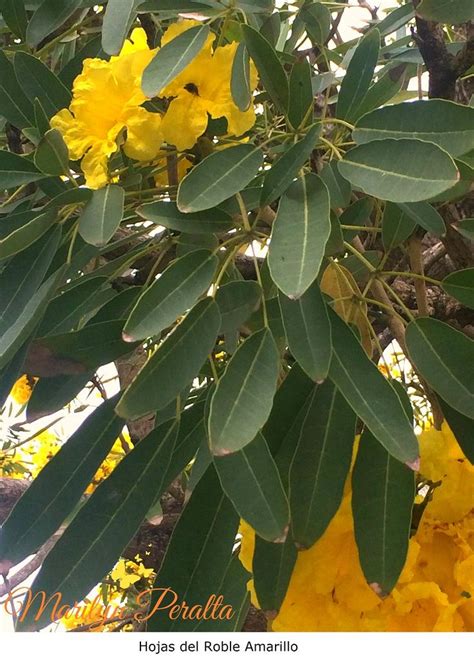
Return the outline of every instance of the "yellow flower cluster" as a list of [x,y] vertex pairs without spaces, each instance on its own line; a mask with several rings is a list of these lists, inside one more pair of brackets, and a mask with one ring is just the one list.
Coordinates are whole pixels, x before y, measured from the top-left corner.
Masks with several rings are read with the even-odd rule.
[[128,590],[133,585],[142,579],[148,580],[152,578],[155,574],[154,570],[150,568],[146,569],[140,556],[136,555],[134,561],[130,560],[120,559],[119,561],[112,571],[111,576],[112,580],[116,581],[117,587],[122,590]]
[[[93,189],[103,187],[113,178],[108,172],[108,160],[122,145],[126,156],[138,161],[151,162],[157,158],[164,141],[182,151],[191,148],[206,129],[209,118],[227,118],[229,134],[239,136],[251,128],[255,120],[253,105],[243,113],[233,102],[230,86],[232,64],[238,45],[234,43],[213,49],[214,36],[210,35],[198,56],[159,94],[163,99],[170,100],[168,108],[163,117],[160,113],[149,111],[142,105],[148,100],[141,88],[142,73],[159,49],[149,49],[144,29],[138,28],[132,31],[131,39],[126,41],[120,54],[107,61],[95,58],[85,60],[81,74],[74,81],[73,98],[69,109],[63,109],[51,119],[51,126],[61,132],[72,160],[82,159],[81,166],[86,178],[86,184]],[[186,30],[196,25],[196,21],[184,20],[169,27],[161,40],[164,45]],[[256,70],[252,64],[251,71],[252,89],[257,85]]]
[[[441,483],[434,491],[416,535],[410,539],[408,558],[398,583],[390,595],[382,601],[367,585],[359,563],[353,528],[350,483],[347,483],[342,504],[322,538],[310,549],[299,553],[288,591],[278,615],[271,624],[274,631],[474,631],[474,468],[463,455],[449,427],[445,423],[440,431],[430,429],[420,435],[421,472],[426,478]],[[254,542],[253,531],[243,523],[241,559],[245,567],[251,571]],[[258,603],[251,585],[254,604]]]

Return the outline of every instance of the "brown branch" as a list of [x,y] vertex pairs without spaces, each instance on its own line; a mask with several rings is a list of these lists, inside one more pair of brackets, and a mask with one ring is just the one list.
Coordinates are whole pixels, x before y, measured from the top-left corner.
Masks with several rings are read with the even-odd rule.
[[[408,249],[410,261],[410,266],[413,273],[420,276],[424,276],[424,270],[422,256],[422,244],[421,239],[415,232],[409,240],[408,243]],[[424,279],[416,277],[414,277],[414,283],[418,312],[418,316],[428,316],[429,314],[427,299],[426,284]]]

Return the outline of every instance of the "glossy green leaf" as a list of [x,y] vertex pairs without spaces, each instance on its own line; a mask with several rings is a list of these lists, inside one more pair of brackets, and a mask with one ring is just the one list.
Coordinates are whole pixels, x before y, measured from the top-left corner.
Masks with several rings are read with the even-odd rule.
[[248,25],[242,25],[241,28],[245,43],[249,53],[256,66],[264,88],[268,93],[275,104],[281,112],[285,113],[288,107],[289,97],[289,91],[288,80],[284,69],[275,51],[269,42],[256,30]]
[[220,325],[220,316],[217,305],[211,298],[205,298],[194,307],[185,318],[167,337],[148,361],[126,390],[117,407],[118,414],[125,418],[138,418],[150,412],[163,409],[174,400],[177,396],[197,375],[214,345]]
[[109,0],[106,6],[102,27],[102,46],[104,51],[110,55],[118,55],[121,50],[128,33],[130,27],[136,14],[135,9],[138,3],[137,0]]
[[246,111],[250,106],[252,98],[250,76],[250,62],[249,55],[244,43],[240,43],[237,48],[233,62],[231,76],[231,90],[232,98],[236,106],[242,111]]
[[191,213],[212,208],[243,189],[255,176],[262,165],[263,157],[261,150],[249,144],[242,144],[215,152],[203,160],[188,173],[181,182],[178,189],[177,204],[179,210],[185,213]]
[[254,310],[259,306],[262,296],[262,290],[260,286],[256,281],[234,281],[218,288],[216,296],[216,301],[218,305],[221,316],[221,320],[220,333],[226,334],[232,331],[236,331],[249,317]]
[[410,237],[414,230],[416,225],[415,221],[410,215],[406,213],[401,205],[390,202],[386,202],[382,222],[382,241],[387,252],[401,244]]
[[325,303],[316,281],[298,300],[291,300],[280,293],[279,300],[282,316],[289,348],[294,357],[306,373],[313,381],[321,383],[327,376],[332,353],[331,328]]
[[[4,117],[15,126],[21,129],[34,124],[34,113],[32,104],[20,86],[15,76],[13,66],[2,50],[0,50],[0,115]],[[16,0],[11,0],[11,2],[16,2]]]
[[471,464],[474,464],[474,420],[463,415],[448,405],[444,400],[440,398],[439,402],[446,421],[454,435],[462,451]]
[[37,168],[44,173],[53,176],[58,176],[66,174],[69,170],[69,152],[61,134],[57,129],[51,129],[44,135],[39,143],[34,157],[34,161]]
[[291,71],[289,81],[289,102],[288,119],[291,125],[296,129],[305,124],[305,120],[311,118],[311,109],[313,105],[313,96],[311,80],[311,68],[307,60],[305,59],[300,61],[295,62]]
[[178,317],[194,306],[198,299],[209,289],[217,267],[218,259],[214,254],[203,250],[196,250],[176,260],[146,289],[138,300],[129,317],[124,327],[124,339],[131,342],[158,335],[167,327],[173,324]]
[[330,204],[332,209],[344,208],[349,205],[351,198],[351,185],[339,172],[336,161],[333,160],[324,164],[321,170],[320,176],[328,189],[330,198]]
[[13,509],[3,526],[0,541],[0,562],[9,562],[15,565],[37,550],[58,528],[75,507],[100,465],[106,457],[121,431],[124,422],[114,414],[115,399],[111,399],[100,405],[97,410],[90,415],[64,444],[56,455],[45,465]]
[[24,41],[28,20],[27,13],[26,13],[24,0],[3,0],[1,4],[1,12],[3,19],[10,30],[18,37]]
[[41,211],[37,213],[30,211],[23,213],[16,213],[4,218],[0,222],[0,260],[8,258],[26,249],[44,234],[55,222],[57,218],[56,212],[50,210],[43,213]]
[[440,321],[433,318],[419,318],[408,325],[406,332],[406,341],[408,352],[408,356],[420,374],[435,391],[453,408],[469,418],[474,418],[474,380],[467,366],[474,362],[474,341],[465,334]]
[[254,588],[260,608],[265,611],[276,612],[280,609],[287,592],[290,580],[297,557],[297,548],[289,536],[284,544],[269,543],[256,535],[252,566]]
[[407,557],[413,507],[415,496],[415,474],[404,464],[393,458],[375,438],[368,431],[364,431],[361,438],[352,477],[352,507],[355,535],[360,561],[366,580],[375,593],[381,596],[388,595],[397,582]]
[[144,219],[163,226],[169,229],[196,235],[200,234],[217,233],[225,232],[234,227],[233,221],[229,214],[217,208],[213,208],[202,212],[190,213],[182,213],[177,209],[176,204],[162,201],[158,201],[140,206],[137,210],[137,214]]
[[38,98],[48,117],[49,118],[65,107],[69,106],[71,99],[71,93],[63,84],[55,74],[39,59],[23,51],[20,51],[15,54],[13,62],[14,70],[19,84],[28,98],[33,99]]
[[117,185],[110,185],[94,191],[92,197],[85,206],[79,220],[79,233],[84,240],[88,243],[96,246],[100,246],[105,244],[113,237],[123,218],[125,195],[123,188]]
[[418,202],[416,203],[406,203],[398,204],[402,211],[416,223],[424,228],[424,229],[437,236],[445,235],[446,229],[443,219],[437,210],[433,206],[426,202]]
[[338,162],[339,172],[354,185],[365,192],[378,198],[396,202],[418,202],[429,198],[454,186],[459,178],[459,173],[452,158],[443,150],[434,144],[410,139],[386,139],[357,146],[346,153],[343,160]]
[[44,178],[45,174],[38,170],[32,161],[27,158],[8,151],[0,151],[0,189],[8,189],[19,185],[23,185]]
[[379,53],[380,41],[380,34],[376,28],[368,32],[360,41],[353,55],[348,67],[340,88],[336,110],[336,116],[349,122],[354,122],[360,117],[360,106],[371,84]]
[[331,232],[329,192],[321,178],[313,174],[308,174],[295,181],[281,198],[276,218],[273,224],[268,259],[268,264],[272,278],[280,290],[290,298],[298,298],[308,289],[318,274],[325,251],[325,246]]
[[250,524],[257,534],[268,541],[280,543],[284,542],[288,533],[289,515],[289,506],[276,465],[263,436],[260,432],[250,443],[240,450],[229,455],[214,458],[214,464],[224,491],[231,501],[240,517]]
[[361,144],[376,140],[391,138],[395,139],[410,138],[435,143],[453,156],[464,154],[474,148],[474,108],[464,105],[460,105],[450,101],[438,99],[431,99],[397,104],[384,107],[364,115],[357,123],[352,135],[357,144]]
[[[377,81],[370,87],[361,103],[359,107],[359,116],[362,116],[386,104],[397,96],[397,95],[403,88],[406,82],[411,76],[409,64],[403,63],[397,64],[395,59],[384,67],[386,69],[377,72]],[[410,7],[407,4],[400,8]]]
[[419,456],[417,440],[408,417],[394,388],[367,356],[357,338],[348,326],[332,309],[328,309],[332,327],[333,355],[329,375],[356,413],[379,442],[399,461],[408,463],[415,470]]
[[460,221],[455,227],[458,232],[469,240],[474,241],[474,219],[469,218]]
[[18,631],[39,630],[51,622],[51,609],[55,602],[54,593],[61,592],[63,605],[74,605],[75,601],[81,601],[113,566],[141,524],[152,504],[162,492],[165,475],[176,440],[177,428],[176,423],[168,422],[154,430],[144,439],[124,458],[79,511],[44,561],[40,572],[32,584],[32,594],[43,591],[52,599],[42,615],[36,615],[41,596],[35,599],[24,618],[20,618],[16,626]]
[[342,500],[345,482],[350,469],[355,432],[356,415],[332,382],[326,381],[322,386],[316,387],[308,405],[300,431],[298,444],[292,462],[290,472],[290,503],[293,538],[300,547],[309,548],[322,536],[339,507]]
[[39,45],[46,37],[54,32],[64,24],[74,13],[78,9],[83,6],[82,0],[44,0],[35,11],[28,24],[26,35],[26,40],[29,46],[33,48]]
[[300,14],[306,26],[306,30],[312,41],[314,43],[320,46],[323,46],[329,34],[331,26],[331,14],[328,8],[320,2],[315,2],[313,3],[306,3],[303,7]]
[[209,27],[205,25],[198,25],[186,30],[160,48],[154,57],[145,69],[142,78],[142,89],[145,95],[151,98],[160,95],[161,90],[174,80],[179,73],[197,56],[204,46],[209,35]]
[[239,347],[229,362],[223,375],[217,384],[211,401],[208,432],[211,452],[217,456],[223,456],[240,450],[253,440],[268,418],[270,413],[276,388],[279,369],[279,356],[273,337],[268,329],[264,329],[247,338]]
[[[169,544],[154,587],[162,588],[164,583],[182,596],[190,607],[198,605],[219,593],[232,555],[239,519],[221,488],[215,469],[211,466],[194,490],[175,528]],[[193,632],[200,622],[196,619],[184,619],[180,616],[174,619],[158,610],[148,618],[147,632]],[[164,603],[162,590],[158,589],[153,593],[150,609],[152,613],[158,603]],[[168,594],[167,604],[172,600],[172,594]]]
[[437,22],[446,23],[450,25],[462,23],[472,20],[474,13],[474,4],[473,0],[424,0],[418,5],[416,10],[419,15],[426,19]]
[[474,308],[474,268],[467,268],[450,274],[443,279],[442,284],[443,289],[450,295],[458,300],[464,305],[470,308]]
[[284,193],[295,179],[301,168],[309,158],[316,144],[320,131],[320,125],[313,125],[303,139],[293,145],[278,159],[265,176],[260,203],[261,206],[269,205]]

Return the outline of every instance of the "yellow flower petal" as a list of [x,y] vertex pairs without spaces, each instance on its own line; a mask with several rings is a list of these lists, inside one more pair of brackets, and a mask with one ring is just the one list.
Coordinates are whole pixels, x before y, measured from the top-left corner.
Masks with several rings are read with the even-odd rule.
[[178,150],[183,151],[192,147],[200,136],[205,132],[207,126],[208,120],[206,108],[200,97],[186,91],[172,101],[167,112],[164,117],[161,125],[164,138],[167,142],[176,146]]
[[162,132],[161,127],[162,119],[160,114],[149,112],[142,108],[136,108],[126,121],[127,131],[127,138],[124,147],[124,151],[127,156],[138,161],[142,161],[153,160],[159,154],[162,142]]

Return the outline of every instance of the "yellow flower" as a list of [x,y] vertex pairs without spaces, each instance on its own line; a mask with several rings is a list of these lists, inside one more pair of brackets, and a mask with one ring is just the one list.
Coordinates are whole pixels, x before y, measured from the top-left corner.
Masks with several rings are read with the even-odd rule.
[[127,570],[127,566],[124,560],[120,560],[112,571],[111,574],[112,580],[118,581],[120,589],[127,589],[133,584],[137,582],[141,579],[141,576],[134,573],[129,573]]
[[17,380],[12,389],[10,395],[14,401],[21,405],[26,404],[29,400],[31,396],[34,385],[37,380],[36,378],[31,378],[25,374],[21,378]]
[[96,189],[109,183],[108,158],[117,151],[122,142],[126,156],[136,160],[144,161],[153,160],[160,149],[162,140],[161,125],[161,115],[147,111],[142,105],[147,99],[141,89],[142,72],[157,52],[148,48],[145,31],[138,27],[133,32],[130,40],[126,41],[120,54],[107,61],[95,58],[85,60],[82,72],[74,81],[72,102],[69,109],[63,109],[51,119],[51,126],[61,132],[68,148],[71,160],[83,159],[81,165],[88,187]]
[[[233,101],[230,85],[232,66],[238,44],[233,43],[217,48],[212,53],[212,46],[214,37],[210,35],[199,54],[173,81],[160,92],[160,96],[173,98],[163,119],[162,128],[164,137],[167,142],[174,145],[181,151],[191,148],[205,131],[208,123],[208,115],[215,119],[225,117],[227,121],[227,131],[229,135],[240,136],[254,126],[255,118],[254,109],[252,105],[244,112],[240,111]],[[186,20],[170,26],[163,37],[162,46],[181,33],[197,24],[194,20]],[[257,83],[256,67],[251,62],[250,73],[250,85],[253,90]]]

